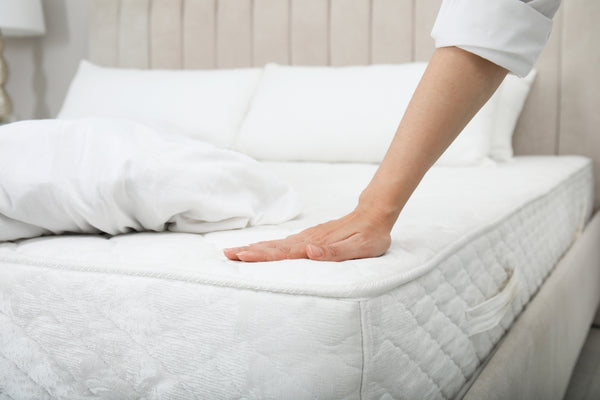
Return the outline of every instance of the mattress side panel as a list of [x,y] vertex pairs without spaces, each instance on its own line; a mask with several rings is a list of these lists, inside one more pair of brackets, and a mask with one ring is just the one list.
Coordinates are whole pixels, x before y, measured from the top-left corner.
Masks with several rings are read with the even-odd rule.
[[[581,231],[589,217],[592,205],[591,169],[588,165],[547,195],[527,205],[497,226],[458,250],[425,275],[385,294],[362,302],[363,334],[365,353],[362,393],[364,399],[395,398],[413,398],[444,399],[453,398],[473,374],[507,330]],[[520,286],[517,294],[498,325],[487,331],[470,336],[465,311],[492,297],[502,290],[515,270],[520,273]]]
[[357,302],[239,290],[157,279],[75,271],[66,271],[20,265],[0,264],[0,393],[16,399],[34,398],[173,399],[310,399],[319,398],[358,399],[362,367],[362,356],[359,306]]

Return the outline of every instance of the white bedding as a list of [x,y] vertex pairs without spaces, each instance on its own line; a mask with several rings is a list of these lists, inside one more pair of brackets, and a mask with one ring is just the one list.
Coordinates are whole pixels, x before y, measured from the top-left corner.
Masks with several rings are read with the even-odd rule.
[[88,118],[76,120],[35,120],[18,122],[0,127],[0,241],[34,237],[44,234],[74,232],[115,234],[144,230],[201,233],[218,230],[241,228],[251,225],[281,223],[299,214],[300,205],[291,187],[248,156],[125,119]]
[[45,237],[0,245],[0,394],[16,398],[121,398],[300,399],[451,398],[475,371],[585,224],[592,208],[591,163],[582,157],[519,157],[513,163],[475,168],[432,168],[409,202],[394,229],[392,247],[384,257],[338,263],[323,263],[300,260],[250,264],[225,260],[221,248],[285,235],[351,210],[360,191],[375,170],[373,165],[289,163],[273,163],[268,166],[298,190],[306,204],[303,215],[283,224],[197,235],[177,233],[136,233],[113,237],[85,236]]

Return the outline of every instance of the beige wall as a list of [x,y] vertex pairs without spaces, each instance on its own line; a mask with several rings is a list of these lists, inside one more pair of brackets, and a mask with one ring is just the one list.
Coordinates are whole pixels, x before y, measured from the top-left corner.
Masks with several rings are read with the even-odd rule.
[[5,38],[5,47],[4,56],[9,68],[9,77],[6,88],[14,104],[14,113],[18,119],[25,119],[55,117],[61,107],[66,91],[80,59],[86,57],[88,42],[88,17],[90,6],[90,0],[43,0],[47,34],[43,37],[29,38]]

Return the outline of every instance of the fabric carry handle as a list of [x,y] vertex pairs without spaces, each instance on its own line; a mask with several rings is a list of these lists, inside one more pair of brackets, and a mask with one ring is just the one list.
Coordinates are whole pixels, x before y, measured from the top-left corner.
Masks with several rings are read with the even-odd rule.
[[468,323],[467,333],[471,336],[491,329],[498,325],[514,299],[518,293],[520,286],[520,281],[521,277],[519,271],[515,268],[510,279],[500,293],[478,305],[474,307],[470,308],[465,311],[467,323]]

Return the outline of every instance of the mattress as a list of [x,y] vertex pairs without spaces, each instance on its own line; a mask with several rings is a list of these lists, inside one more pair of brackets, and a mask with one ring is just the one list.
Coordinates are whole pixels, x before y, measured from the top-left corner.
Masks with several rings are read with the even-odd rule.
[[117,236],[77,235],[38,238],[0,244],[0,398],[29,399],[131,398],[192,399],[448,399],[456,395],[500,339],[589,220],[593,203],[592,166],[588,159],[574,156],[548,157],[517,157],[512,163],[465,168],[432,168],[407,204],[393,229],[391,249],[382,257],[336,263],[298,260],[248,264],[226,260],[221,248],[285,236],[306,227],[344,214],[354,208],[358,195],[375,171],[375,166],[360,164],[270,163],[269,167],[293,184],[306,204],[301,216],[284,224],[196,235],[177,233],[136,233]]

